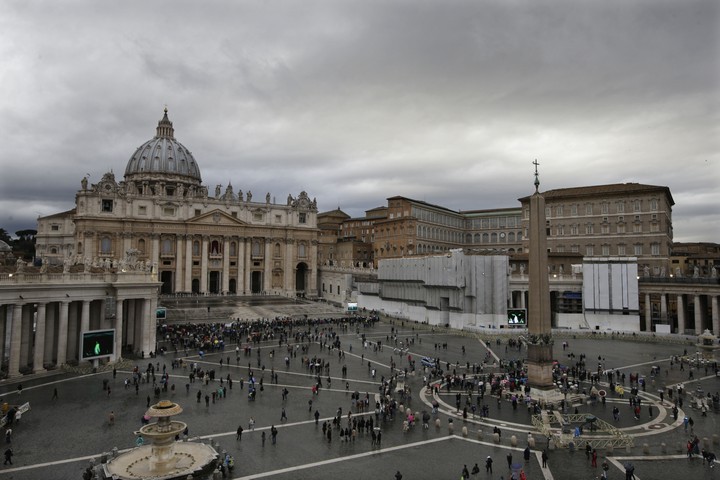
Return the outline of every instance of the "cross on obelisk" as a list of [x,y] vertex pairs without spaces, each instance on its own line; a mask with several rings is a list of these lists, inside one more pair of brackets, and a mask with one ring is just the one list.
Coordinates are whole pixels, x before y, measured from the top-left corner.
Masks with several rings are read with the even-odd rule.
[[553,363],[551,317],[547,252],[547,239],[544,197],[539,192],[538,161],[535,159],[535,192],[530,198],[528,269],[529,288],[528,323],[528,379],[530,386],[542,390],[547,390],[553,388],[552,368]]

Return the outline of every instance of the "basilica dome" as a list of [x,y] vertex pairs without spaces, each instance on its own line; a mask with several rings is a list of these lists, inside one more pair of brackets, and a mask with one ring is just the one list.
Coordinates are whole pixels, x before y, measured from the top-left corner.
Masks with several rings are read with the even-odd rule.
[[189,184],[200,185],[202,180],[199,168],[192,154],[188,149],[175,139],[174,134],[173,123],[169,121],[166,108],[162,119],[158,123],[156,136],[138,147],[128,162],[125,172],[126,181],[139,180],[157,181],[162,180],[180,180]]

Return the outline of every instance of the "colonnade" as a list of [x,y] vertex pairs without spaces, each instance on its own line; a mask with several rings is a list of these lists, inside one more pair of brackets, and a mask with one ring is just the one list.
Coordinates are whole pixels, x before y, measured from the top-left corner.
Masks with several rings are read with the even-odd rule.
[[155,313],[157,306],[157,298],[116,298],[114,313],[106,316],[106,298],[89,298],[72,301],[67,295],[65,300],[25,300],[21,295],[17,302],[0,304],[0,358],[8,357],[8,375],[12,377],[31,372],[36,373],[44,371],[48,365],[58,366],[80,360],[81,336],[86,330],[115,329],[114,356],[109,359],[115,361],[122,359],[122,353],[127,349],[147,357],[156,345]]

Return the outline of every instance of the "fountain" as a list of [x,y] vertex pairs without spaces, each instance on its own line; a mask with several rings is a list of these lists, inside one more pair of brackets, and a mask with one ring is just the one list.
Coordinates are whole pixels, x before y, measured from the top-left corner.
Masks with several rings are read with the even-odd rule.
[[161,480],[186,479],[190,477],[198,479],[211,478],[218,461],[218,454],[212,447],[201,443],[187,442],[176,442],[175,438],[182,434],[188,425],[170,418],[182,412],[182,407],[166,399],[148,408],[145,416],[157,418],[157,422],[143,426],[137,433],[149,440],[150,444],[139,446],[114,458],[103,465],[104,478],[120,480],[148,479]]

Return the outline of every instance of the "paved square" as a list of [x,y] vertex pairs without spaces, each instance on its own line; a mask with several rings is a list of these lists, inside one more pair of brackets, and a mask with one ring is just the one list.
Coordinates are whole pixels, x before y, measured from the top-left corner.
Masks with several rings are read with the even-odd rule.
[[[465,464],[469,470],[477,462],[481,472],[472,478],[487,479],[511,478],[506,459],[507,453],[525,470],[528,479],[587,479],[599,477],[600,471],[591,467],[584,451],[549,450],[549,468],[540,468],[540,452],[548,443],[530,424],[530,415],[523,404],[514,410],[509,402],[485,395],[484,401],[490,410],[488,418],[463,419],[455,409],[456,390],[431,396],[422,386],[424,373],[419,358],[428,356],[450,362],[460,375],[466,373],[465,364],[481,364],[489,347],[501,360],[523,359],[526,350],[509,347],[504,335],[499,346],[495,340],[441,329],[437,330],[384,320],[371,327],[353,325],[343,328],[330,323],[317,326],[318,333],[337,331],[344,357],[314,341],[303,343],[309,348],[285,365],[286,346],[280,347],[277,338],[259,343],[261,368],[257,368],[257,347],[236,361],[234,344],[226,344],[224,351],[207,352],[200,358],[198,351],[178,352],[177,356],[206,370],[215,369],[215,378],[231,376],[233,384],[226,397],[206,406],[204,396],[220,386],[217,380],[206,385],[197,379],[187,392],[188,370],[170,367],[177,355],[169,353],[152,360],[160,372],[165,365],[175,390],[160,395],[180,404],[185,409],[178,419],[189,424],[189,437],[216,442],[236,460],[230,479],[270,478],[280,479],[351,478],[393,479],[396,471],[401,471],[404,479],[458,479]],[[103,451],[132,448],[148,401],[157,402],[150,383],[124,389],[124,380],[130,377],[131,369],[122,369],[114,379],[111,372],[83,375],[60,373],[22,379],[22,393],[18,393],[16,380],[0,383],[2,400],[14,405],[30,401],[31,409],[13,429],[14,465],[1,467],[2,479],[79,479],[90,458],[99,459]],[[714,472],[698,458],[687,460],[684,449],[691,432],[685,432],[682,421],[684,414],[693,417],[695,434],[713,451],[720,451],[712,436],[720,432],[716,412],[710,411],[705,417],[690,407],[687,393],[677,421],[673,419],[667,397],[661,405],[658,390],[684,381],[687,392],[700,388],[713,393],[720,390],[720,380],[712,372],[696,371],[690,382],[688,368],[670,367],[671,356],[694,351],[694,347],[677,343],[650,343],[599,335],[593,338],[573,338],[571,332],[563,338],[556,337],[555,354],[563,364],[585,353],[588,370],[595,371],[598,355],[605,369],[614,368],[628,374],[636,372],[647,379],[647,391],[640,392],[643,403],[640,419],[635,421],[628,399],[609,394],[607,403],[577,405],[578,411],[613,423],[634,438],[635,447],[609,454],[610,479],[624,478],[623,463],[632,462],[638,479],[689,478],[714,478]],[[402,413],[384,421],[374,413],[374,401],[382,377],[389,378],[393,361],[399,371],[408,366],[407,354],[416,361],[417,370],[405,379],[412,398],[403,405],[417,412],[430,411],[434,400],[440,406],[427,431],[418,424],[404,433]],[[371,408],[364,413],[353,410],[353,418],[372,418],[382,431],[382,445],[373,445],[369,434],[359,433],[354,441],[341,442],[336,428],[329,443],[320,426],[342,408],[344,427],[353,391],[371,399]],[[331,384],[323,372],[320,393],[314,397],[311,388],[318,378],[300,362],[303,356],[329,362]],[[263,377],[263,387],[254,402],[248,399],[248,363],[258,381]],[[533,431],[537,444],[528,462],[523,457],[528,432]],[[276,446],[268,436],[271,424],[280,429]],[[410,349],[405,355],[396,350],[393,335]],[[495,426],[502,431],[500,444],[494,443],[491,433]],[[493,475],[485,472],[485,457],[493,457]],[[613,422],[612,407],[620,408],[620,421]],[[238,424],[245,428],[241,441],[235,440]],[[256,420],[254,432],[247,427],[250,417]],[[110,411],[115,413],[115,425],[107,423]],[[661,367],[658,376],[651,376],[652,366]],[[312,415],[316,408],[321,414],[317,425]],[[101,388],[105,379],[110,385],[110,394]],[[144,371],[149,360],[135,362]],[[449,432],[448,419],[453,418],[454,432]],[[308,326],[297,326],[292,332],[306,331]],[[288,400],[282,400],[282,389],[288,389]],[[609,452],[599,451],[599,464]],[[288,420],[281,420],[281,409],[285,408]],[[510,446],[513,434],[517,437],[517,447]],[[278,384],[271,382],[272,372],[277,373]],[[361,337],[364,333],[369,345],[365,349]],[[382,350],[374,350],[377,340],[383,344]],[[462,426],[468,427],[468,437],[462,436]],[[561,345],[564,340],[570,344],[565,352]],[[263,446],[261,438],[263,431],[268,437]],[[343,377],[341,369],[344,364],[348,371]],[[52,400],[54,388],[60,398]],[[291,348],[297,343],[289,336]],[[238,379],[245,379],[242,390]]]

